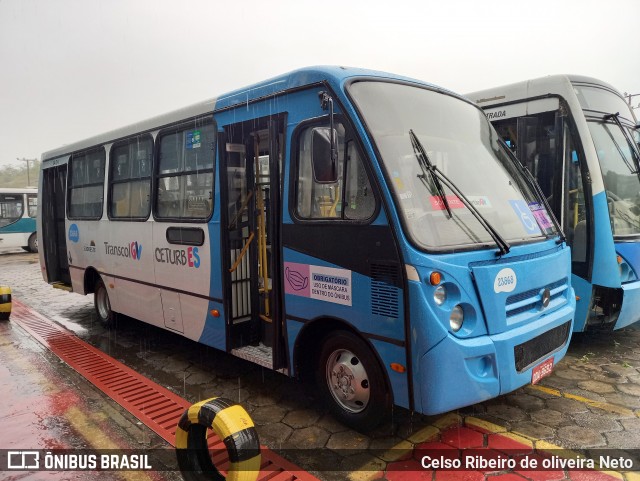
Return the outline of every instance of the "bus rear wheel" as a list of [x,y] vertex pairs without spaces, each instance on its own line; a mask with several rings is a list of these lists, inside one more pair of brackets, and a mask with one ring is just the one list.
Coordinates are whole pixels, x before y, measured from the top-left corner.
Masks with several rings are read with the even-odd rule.
[[29,237],[28,242],[28,251],[33,253],[37,253],[38,251],[38,242],[37,235],[35,232]]
[[115,320],[116,314],[112,311],[107,290],[102,280],[98,279],[95,286],[94,295],[94,305],[96,314],[101,324],[107,328],[111,328],[115,326]]
[[321,349],[316,374],[316,378],[321,395],[332,413],[338,420],[358,430],[365,431],[372,429],[385,419],[391,409],[391,396],[387,388],[385,376],[377,359],[363,340],[348,331],[338,331],[326,337]]

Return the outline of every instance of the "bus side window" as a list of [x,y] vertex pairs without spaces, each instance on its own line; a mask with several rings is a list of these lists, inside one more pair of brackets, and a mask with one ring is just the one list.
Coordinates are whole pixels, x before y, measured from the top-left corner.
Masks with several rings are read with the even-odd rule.
[[299,134],[298,144],[297,215],[302,219],[366,220],[370,218],[375,211],[376,203],[366,171],[353,140],[345,141],[345,126],[337,121],[334,126],[337,136],[338,159],[336,168],[338,177],[337,182],[317,182],[314,175],[312,157],[312,137],[313,127],[307,127]]
[[37,194],[28,194],[27,196],[28,210],[28,216],[32,218],[38,217],[37,216]]
[[369,218],[374,214],[375,208],[375,201],[369,180],[363,164],[355,146],[354,140],[347,142],[347,167],[345,205],[345,218],[355,220],[364,220]]
[[145,220],[148,216],[150,211],[151,166],[153,143],[151,136],[145,135],[116,144],[112,147],[110,155],[110,196],[109,213],[112,218]]
[[17,221],[22,217],[23,213],[22,194],[0,194],[0,227],[2,227],[13,223]]
[[70,158],[71,168],[71,176],[68,186],[68,219],[91,219],[96,220],[102,218],[104,183],[105,162],[106,156],[104,148],[100,148],[74,155]]
[[312,150],[313,127],[306,128],[300,135],[299,146],[298,213],[301,217],[311,219],[339,218],[341,210],[342,177],[344,161],[344,125],[337,123],[335,129],[337,134],[338,152],[337,170],[338,178],[336,182],[316,182],[312,158],[313,148]]
[[158,218],[206,220],[211,214],[213,207],[214,166],[216,147],[216,126],[210,117],[200,118],[177,127],[160,133],[158,143],[157,193],[156,194],[155,213]]

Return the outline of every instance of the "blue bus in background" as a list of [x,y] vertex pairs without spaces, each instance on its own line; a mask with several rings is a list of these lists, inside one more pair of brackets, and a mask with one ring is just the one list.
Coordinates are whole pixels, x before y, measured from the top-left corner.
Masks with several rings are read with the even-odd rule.
[[315,381],[335,417],[359,429],[369,429],[384,419],[393,404],[426,414],[441,413],[506,393],[549,374],[568,349],[576,297],[570,283],[570,252],[533,179],[515,165],[480,108],[460,96],[427,83],[382,72],[340,67],[318,67],[298,70],[183,109],[44,153],[40,178],[42,247],[40,254],[45,280],[82,294],[93,293],[97,317],[109,326],[120,312],[287,375]]
[[36,229],[37,205],[37,189],[31,188],[0,188],[0,249],[15,248],[21,247],[25,250],[31,252],[38,252],[38,243]]
[[520,160],[534,175],[562,226],[572,249],[572,283],[577,295],[577,304],[574,331],[621,329],[640,320],[640,134],[634,114],[622,96],[615,88],[597,79],[574,75],[555,75],[472,93],[467,96],[482,107],[498,132],[512,148]]

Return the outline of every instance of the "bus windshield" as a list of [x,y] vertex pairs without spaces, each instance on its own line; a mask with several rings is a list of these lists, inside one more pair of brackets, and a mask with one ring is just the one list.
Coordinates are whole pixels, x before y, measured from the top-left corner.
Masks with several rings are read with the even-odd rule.
[[635,120],[628,105],[622,98],[606,89],[586,86],[574,86],[579,101],[586,114],[590,131],[598,157],[608,201],[612,231],[614,236],[628,236],[640,234],[640,163],[638,148],[640,136],[635,128]]
[[591,86],[574,85],[574,90],[581,106],[585,110],[596,112],[600,112],[604,114],[619,113],[621,118],[633,123],[634,118],[630,108],[623,98],[607,89]]
[[411,130],[423,147],[431,163],[450,180],[478,211],[489,225],[510,243],[525,242],[556,233],[550,216],[500,144],[499,137],[480,109],[455,97],[425,88],[397,83],[374,81],[359,81],[349,85],[349,90],[373,138],[388,176],[407,232],[416,245],[425,249],[479,248],[496,243],[491,233],[447,186],[437,186],[433,179],[425,178],[425,172],[413,146]]
[[[620,126],[610,122],[592,120],[588,123],[598,157],[605,187],[611,220],[612,231],[615,236],[635,235],[640,234],[640,179],[636,162],[627,138],[638,143],[638,131],[632,131],[625,126]],[[623,134],[622,129],[628,129],[628,138]]]

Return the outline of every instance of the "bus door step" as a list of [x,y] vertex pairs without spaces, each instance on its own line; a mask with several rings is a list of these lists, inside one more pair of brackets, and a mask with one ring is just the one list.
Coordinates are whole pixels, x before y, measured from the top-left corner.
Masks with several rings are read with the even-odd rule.
[[72,286],[69,284],[68,284],[61,282],[56,282],[52,284],[51,284],[53,288],[62,290],[70,292],[73,292]]
[[250,361],[273,370],[272,348],[261,344],[258,346],[245,346],[241,348],[232,349],[231,354],[240,358]]

